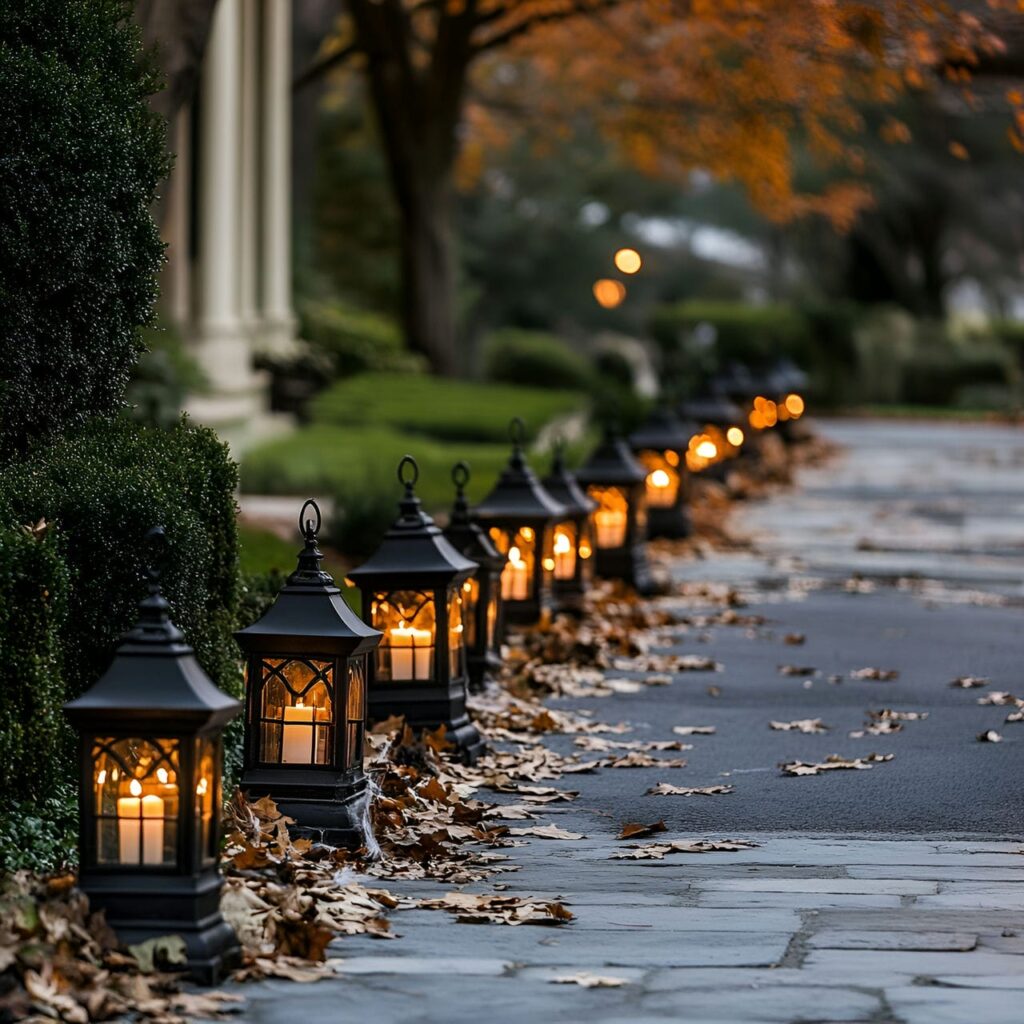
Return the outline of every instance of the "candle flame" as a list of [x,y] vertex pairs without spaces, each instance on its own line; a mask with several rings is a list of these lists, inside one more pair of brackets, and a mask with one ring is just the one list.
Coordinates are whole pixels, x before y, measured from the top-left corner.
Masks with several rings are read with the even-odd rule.
[[513,546],[509,549],[508,556],[509,560],[514,563],[521,561],[521,554],[520,550],[517,546]]
[[208,786],[207,780],[204,778],[199,781],[196,787],[196,794],[201,796],[207,792]]
[[160,767],[157,771],[157,777],[160,783],[165,784],[168,782],[168,774],[166,768]]
[[96,777],[96,784],[101,786],[105,783],[107,774],[106,769],[101,769],[98,773]]
[[553,549],[555,554],[564,554],[570,552],[572,547],[571,541],[569,537],[565,532],[557,531],[555,535]]
[[726,436],[728,442],[735,447],[738,447],[742,445],[745,439],[743,431],[739,427],[733,426],[728,429]]
[[793,418],[799,418],[805,410],[805,403],[802,397],[794,392],[785,397],[784,405],[786,409]]
[[534,532],[532,528],[528,527],[524,527],[519,531],[524,540],[528,541],[532,541],[534,538]]
[[141,795],[142,791],[141,783],[136,779],[132,779],[129,785],[129,791],[131,795],[137,797]]
[[552,571],[555,566],[555,562],[553,558],[548,557],[543,560],[542,564],[544,569],[548,571]]
[[671,481],[667,472],[662,469],[658,469],[651,473],[648,479],[653,487],[662,489],[670,486]]
[[717,456],[717,447],[713,441],[705,440],[700,443],[696,449],[696,454],[702,458],[713,459]]

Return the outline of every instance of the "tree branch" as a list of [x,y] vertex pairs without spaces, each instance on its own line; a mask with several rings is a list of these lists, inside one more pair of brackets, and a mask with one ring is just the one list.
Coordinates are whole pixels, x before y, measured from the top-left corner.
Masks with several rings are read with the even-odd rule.
[[334,68],[344,63],[360,51],[358,46],[354,43],[350,43],[339,50],[324,56],[314,61],[303,71],[293,79],[292,86],[293,91],[298,91],[320,78]]
[[[577,16],[600,13],[624,4],[628,0],[575,0],[571,6],[562,10],[538,14],[493,35],[473,47],[474,54],[479,54],[505,45],[517,38],[544,24],[555,24]],[[478,25],[490,23],[500,16],[497,12],[493,11],[477,20]],[[508,9],[501,9],[501,14],[507,13]]]

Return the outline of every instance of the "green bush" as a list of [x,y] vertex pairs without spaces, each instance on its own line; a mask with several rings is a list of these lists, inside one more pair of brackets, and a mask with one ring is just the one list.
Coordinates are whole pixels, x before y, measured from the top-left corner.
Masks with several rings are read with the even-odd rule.
[[137,328],[151,317],[163,247],[149,211],[157,184],[168,168],[162,120],[148,108],[146,98],[159,84],[151,62],[140,60],[140,36],[126,0],[6,0],[0,7],[0,223],[0,460],[14,457],[61,429],[82,424],[89,416],[119,409],[131,369],[143,348]]
[[[238,555],[234,495],[237,470],[213,432],[183,423],[169,431],[141,427],[121,418],[95,420],[63,439],[36,450],[29,459],[7,468],[0,480],[0,521],[9,528],[43,519],[55,530],[55,548],[67,570],[67,614],[58,635],[61,661],[60,684],[46,692],[49,705],[80,695],[106,668],[118,638],[135,621],[138,601],[145,592],[142,537],[153,524],[164,524],[170,544],[163,585],[174,618],[196,650],[198,658],[219,687],[237,697],[242,691],[237,652],[232,636],[238,601]],[[5,639],[2,686],[8,710],[27,699],[13,694],[31,683],[13,668],[18,661],[47,655],[37,636],[18,635]],[[7,592],[10,582],[4,579],[0,605],[18,604],[18,595]],[[66,773],[66,742],[61,750],[48,750]],[[15,730],[13,721],[0,720],[0,735]]]
[[756,306],[742,303],[688,301],[656,310],[651,325],[652,335],[664,352],[671,353],[680,345],[681,339],[701,324],[711,324],[716,330],[715,350],[719,366],[734,360],[756,367],[767,365],[785,355],[799,363],[806,363],[810,354],[810,329],[806,318],[793,308],[781,305]]
[[987,349],[962,352],[947,347],[917,352],[904,368],[903,379],[903,401],[913,405],[946,406],[955,404],[962,393],[990,389],[1004,389],[1008,395],[1011,379],[1007,353]]
[[2,661],[3,684],[0,688],[0,774],[5,798],[19,800],[50,791],[64,775],[64,763],[53,755],[61,747],[64,727],[60,708],[64,696],[62,639],[66,628],[69,593],[69,571],[58,550],[53,531],[42,527],[38,537],[27,527],[0,523],[0,648],[4,653]]
[[416,371],[425,368],[421,357],[406,350],[400,329],[395,322],[378,313],[358,309],[339,300],[309,300],[300,306],[301,334],[316,354],[327,360],[335,376],[349,376],[369,371]]
[[0,801],[0,873],[27,870],[42,873],[55,872],[76,865],[78,854],[77,784],[64,779],[56,779],[44,789],[39,785],[40,799],[11,800],[7,797]]
[[146,349],[133,370],[126,392],[127,415],[137,423],[170,429],[180,420],[180,413],[188,394],[202,391],[207,383],[199,365],[187,352],[177,331],[172,328],[151,328],[143,331],[142,336]]
[[415,374],[366,374],[338,382],[315,398],[311,410],[313,421],[326,424],[387,427],[441,440],[507,443],[510,420],[517,415],[525,421],[528,436],[534,437],[543,426],[556,417],[584,410],[588,401],[579,393],[447,379]]
[[510,328],[492,332],[483,342],[484,375],[488,380],[525,386],[582,391],[590,391],[594,380],[594,372],[588,360],[556,336],[541,332]]

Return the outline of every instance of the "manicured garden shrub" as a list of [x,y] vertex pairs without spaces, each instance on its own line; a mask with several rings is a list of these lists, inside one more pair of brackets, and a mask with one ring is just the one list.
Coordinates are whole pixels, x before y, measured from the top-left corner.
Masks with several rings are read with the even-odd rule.
[[483,342],[483,370],[487,380],[533,387],[585,391],[591,388],[594,378],[593,368],[587,359],[556,336],[541,332],[510,328],[492,332]]
[[[46,692],[46,714],[61,720],[58,705],[84,691],[106,667],[119,636],[135,622],[138,600],[145,593],[143,536],[152,525],[164,524],[170,544],[164,572],[164,589],[174,616],[206,670],[222,689],[237,696],[242,692],[237,650],[232,637],[238,601],[238,557],[234,494],[237,474],[225,448],[211,431],[182,424],[169,431],[140,427],[120,417],[94,420],[78,431],[37,449],[29,459],[6,468],[0,479],[0,522],[8,529],[45,519],[54,531],[54,555],[66,566],[66,613],[53,639],[25,629],[8,639],[0,681],[7,707],[16,707],[33,698],[18,692],[34,683],[14,668],[20,661],[56,658],[54,643],[59,647],[60,671]],[[0,579],[0,605],[7,607],[21,603],[12,575]],[[50,578],[28,565],[20,586],[31,590],[48,584]],[[67,778],[67,742],[39,753],[59,760]]]
[[21,455],[33,444],[65,428],[81,425],[90,415],[118,410],[132,368],[143,348],[137,327],[150,319],[163,247],[149,211],[157,184],[168,168],[162,120],[147,107],[146,97],[156,89],[159,80],[151,62],[141,59],[139,31],[130,19],[131,5],[123,0],[5,0],[0,6],[0,279],[0,462]]

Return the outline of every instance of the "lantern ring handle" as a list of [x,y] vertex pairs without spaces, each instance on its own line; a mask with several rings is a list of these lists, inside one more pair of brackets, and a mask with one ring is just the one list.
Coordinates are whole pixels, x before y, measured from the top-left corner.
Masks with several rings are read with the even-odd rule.
[[[398,465],[397,473],[398,481],[407,487],[414,487],[418,481],[419,477],[419,468],[415,458],[408,454],[403,456]],[[411,467],[412,474],[410,479],[406,479],[405,471],[407,467]]]
[[509,437],[515,445],[520,446],[524,443],[526,435],[525,423],[521,417],[516,416],[510,421],[509,430]]
[[460,460],[452,469],[451,477],[453,482],[460,490],[464,488],[469,481],[470,477],[470,467],[466,461]]
[[146,576],[154,583],[158,582],[162,574],[163,564],[170,547],[164,526],[157,525],[150,528],[144,536],[144,551],[146,559],[145,570]]
[[[308,539],[315,539],[320,531],[322,524],[322,519],[321,512],[317,503],[314,499],[310,498],[305,501],[300,511],[299,520],[300,533]],[[306,520],[306,511],[311,508],[315,514],[315,527],[313,519]]]

